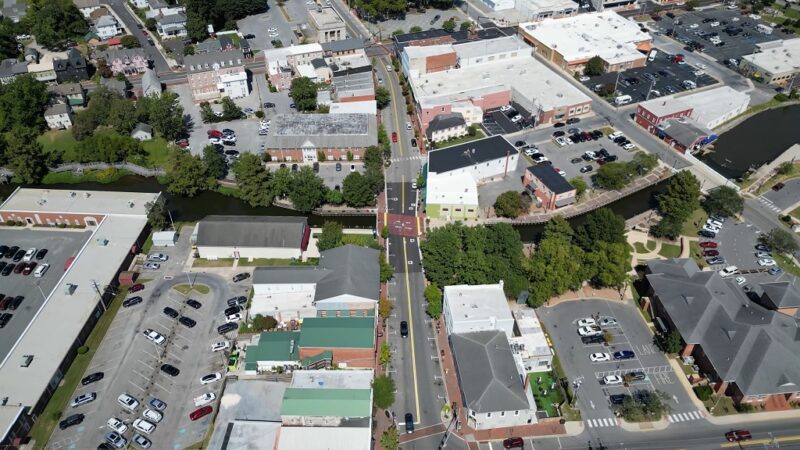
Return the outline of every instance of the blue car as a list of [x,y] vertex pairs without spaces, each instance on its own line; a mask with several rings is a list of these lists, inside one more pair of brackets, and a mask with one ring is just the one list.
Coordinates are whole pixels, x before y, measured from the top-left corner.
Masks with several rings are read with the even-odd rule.
[[614,352],[613,355],[613,359],[616,360],[625,360],[632,359],[635,357],[635,353],[633,351],[627,350],[623,351]]
[[771,275],[777,275],[783,272],[781,268],[777,267],[773,267],[769,269],[768,272]]

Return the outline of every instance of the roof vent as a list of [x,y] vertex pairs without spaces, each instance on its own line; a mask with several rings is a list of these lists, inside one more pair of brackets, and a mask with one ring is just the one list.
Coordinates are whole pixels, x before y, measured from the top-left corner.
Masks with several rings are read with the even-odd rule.
[[34,358],[34,355],[23,355],[21,366],[22,367],[29,367],[32,362]]

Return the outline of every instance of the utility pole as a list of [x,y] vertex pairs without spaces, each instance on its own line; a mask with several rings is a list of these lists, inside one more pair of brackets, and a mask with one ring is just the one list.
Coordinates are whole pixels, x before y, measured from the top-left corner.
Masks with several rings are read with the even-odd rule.
[[103,294],[100,289],[98,284],[95,280],[91,280],[92,285],[95,290],[99,296],[100,297],[100,301],[103,308],[104,314],[107,310],[107,309],[103,296]]

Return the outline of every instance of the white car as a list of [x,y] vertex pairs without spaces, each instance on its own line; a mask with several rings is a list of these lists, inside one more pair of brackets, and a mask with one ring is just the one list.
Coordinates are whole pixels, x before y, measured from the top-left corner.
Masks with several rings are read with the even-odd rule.
[[717,21],[713,22],[712,22],[708,25],[711,27],[716,27],[720,26],[720,23]]
[[412,124],[411,122],[407,122],[406,125],[406,129],[408,130],[412,130]]
[[71,407],[74,408],[86,404],[93,402],[96,399],[97,395],[94,391],[90,393],[87,393],[79,395],[71,401]]
[[23,260],[25,262],[30,262],[33,258],[37,251],[37,248],[33,247],[35,248],[32,248],[28,249],[24,255]]
[[584,154],[586,157],[591,159],[592,160],[596,160],[597,158],[597,154],[593,151],[586,151]]
[[155,262],[148,262],[143,265],[144,270],[145,269],[152,270],[156,270],[160,269],[160,264]]
[[40,265],[34,270],[33,276],[38,278],[43,276],[44,274],[48,269],[50,265],[47,263]]
[[511,119],[512,123],[516,123],[524,119],[522,115],[518,115],[516,116],[515,116]]
[[562,147],[568,145],[563,137],[557,137],[555,140],[556,144]]
[[623,133],[621,132],[615,132],[608,135],[608,139],[613,140],[623,136]]
[[586,327],[582,327],[578,328],[578,334],[581,336],[591,336],[603,334],[600,328],[596,326],[588,326]]
[[736,266],[728,266],[719,271],[719,274],[723,277],[729,277],[737,273],[738,271],[738,267]]
[[590,80],[590,77],[586,76],[581,76],[579,79],[580,82],[586,82]]
[[161,412],[153,410],[148,408],[142,414],[143,417],[149,421],[153,423],[158,423],[162,420],[163,416]]
[[126,393],[124,393],[119,396],[117,400],[120,405],[124,408],[130,411],[134,411],[139,406],[139,402],[135,398],[131,396]]
[[598,323],[598,325],[602,327],[612,327],[617,325],[618,323],[616,319],[612,317],[603,317]]
[[163,262],[168,260],[169,258],[166,254],[160,253],[152,253],[148,255],[148,261]]
[[212,352],[215,352],[225,350],[229,348],[230,348],[230,343],[227,341],[221,341],[212,344],[211,347]]
[[207,393],[205,394],[194,398],[194,403],[196,407],[204,406],[205,405],[209,403],[210,403],[216,399],[216,395],[213,393]]
[[234,313],[236,314],[227,315],[226,318],[226,322],[228,323],[232,323],[241,321],[244,317],[239,313]]
[[759,259],[758,262],[759,266],[766,267],[770,267],[775,265],[776,264],[774,260],[770,258],[762,258],[764,259]]
[[623,381],[622,377],[617,375],[610,375],[603,377],[602,382],[602,383],[606,385],[610,385],[621,384]]
[[607,353],[593,353],[589,355],[592,362],[601,362],[610,361],[611,359],[610,355]]
[[723,224],[721,222],[711,219],[707,219],[706,223],[711,226],[717,227],[718,228],[722,228]]
[[501,113],[502,112],[506,112],[512,109],[513,108],[509,105],[505,105],[500,108]]
[[209,139],[209,143],[212,144],[216,145],[221,143],[221,141],[219,138],[215,137],[210,137]]
[[695,29],[699,27],[699,24],[694,23],[689,26],[689,28],[694,29]]
[[711,226],[713,225],[705,224],[702,228],[703,230],[708,231],[714,233],[719,233],[721,229],[722,228]]
[[212,373],[201,377],[200,382],[204,385],[213,383],[220,380],[222,377],[221,373],[217,372],[216,373]]
[[533,158],[533,161],[537,163],[542,163],[550,160],[545,156],[541,156]]
[[737,285],[742,285],[746,283],[746,278],[741,276],[735,278],[735,283],[736,281]]
[[635,148],[635,145],[631,143],[630,143],[623,145],[623,149],[627,150],[631,150],[631,149]]
[[107,420],[107,424],[108,428],[120,434],[124,434],[127,431],[128,427],[124,422],[117,418],[113,417]]
[[279,33],[275,32],[269,34],[269,37],[274,38],[278,37],[279,35]]
[[143,433],[148,434],[155,430],[156,426],[153,424],[143,419],[136,419],[133,423],[133,427],[137,430]]
[[158,345],[163,345],[166,341],[165,337],[159,333],[151,329],[147,329],[143,331],[143,333],[147,339],[154,343]]
[[387,64],[386,67],[387,72],[393,72],[393,66],[389,64]]
[[273,32],[277,32],[277,28],[275,27],[270,27],[266,30],[271,33]]

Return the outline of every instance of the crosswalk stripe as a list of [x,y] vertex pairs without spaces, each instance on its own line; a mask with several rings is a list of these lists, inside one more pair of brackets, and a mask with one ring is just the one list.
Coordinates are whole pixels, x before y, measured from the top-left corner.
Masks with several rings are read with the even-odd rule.
[[692,412],[692,414],[696,419],[701,419],[702,417],[702,416],[699,411],[696,411]]
[[613,426],[613,421],[612,419],[604,419],[605,422],[607,420],[607,426]]
[[594,428],[594,421],[592,420],[588,420],[587,422],[590,428]]

